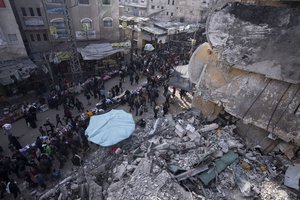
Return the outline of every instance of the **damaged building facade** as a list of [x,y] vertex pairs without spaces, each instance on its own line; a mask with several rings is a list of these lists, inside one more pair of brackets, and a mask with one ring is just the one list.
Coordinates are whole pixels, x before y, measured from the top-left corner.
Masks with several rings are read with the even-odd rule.
[[190,80],[196,85],[197,93],[194,98],[194,106],[198,107],[207,118],[212,121],[220,114],[226,112],[239,119],[238,126],[239,133],[254,146],[259,145],[264,151],[269,152],[275,148],[279,148],[292,160],[300,144],[300,108],[300,75],[298,70],[300,62],[300,51],[297,45],[300,41],[300,11],[299,7],[292,7],[288,4],[283,4],[279,7],[275,6],[233,3],[229,3],[213,11],[208,18],[206,30],[208,43],[202,44],[194,53],[190,61],[189,68]]

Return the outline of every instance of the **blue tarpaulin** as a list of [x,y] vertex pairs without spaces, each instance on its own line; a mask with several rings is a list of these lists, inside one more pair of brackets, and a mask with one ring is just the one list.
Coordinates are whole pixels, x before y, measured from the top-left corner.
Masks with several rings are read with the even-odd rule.
[[111,110],[110,112],[100,115],[92,116],[90,120],[89,125],[85,132],[88,136],[88,140],[96,144],[103,146],[110,146],[116,144],[121,141],[129,137],[133,132],[135,128],[135,123],[131,114],[126,112],[122,110]]

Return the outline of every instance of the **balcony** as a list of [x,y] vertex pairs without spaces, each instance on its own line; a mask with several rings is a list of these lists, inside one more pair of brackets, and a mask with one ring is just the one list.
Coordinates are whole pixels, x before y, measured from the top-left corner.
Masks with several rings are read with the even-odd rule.
[[39,16],[30,16],[26,17],[23,17],[24,27],[24,29],[28,29],[35,28],[33,29],[40,28],[45,28],[45,24],[43,18]]

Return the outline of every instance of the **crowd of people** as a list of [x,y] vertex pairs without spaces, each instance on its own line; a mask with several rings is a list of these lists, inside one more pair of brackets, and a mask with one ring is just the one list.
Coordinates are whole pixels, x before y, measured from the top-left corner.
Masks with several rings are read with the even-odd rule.
[[[81,163],[79,152],[86,152],[89,148],[89,143],[85,133],[88,123],[90,117],[95,114],[89,110],[85,111],[85,107],[91,105],[91,97],[102,101],[101,107],[104,111],[108,111],[107,99],[115,103],[114,98],[119,97],[121,99],[118,103],[128,105],[128,111],[141,118],[140,122],[144,125],[145,121],[141,116],[150,109],[153,110],[153,117],[157,118],[160,111],[163,116],[169,112],[170,103],[177,89],[174,86],[171,93],[169,90],[168,80],[171,74],[172,69],[179,64],[181,57],[176,55],[169,57],[159,56],[158,52],[146,55],[138,55],[130,65],[119,64],[119,82],[107,91],[103,80],[97,76],[91,77],[83,84],[76,84],[63,81],[52,87],[48,96],[47,101],[50,109],[54,109],[58,110],[62,104],[64,116],[57,113],[55,117],[56,123],[47,118],[45,123],[38,128],[40,135],[36,139],[33,145],[25,150],[16,137],[9,130],[7,135],[10,146],[11,156],[0,155],[0,184],[1,198],[6,193],[12,193],[15,199],[20,195],[20,191],[13,177],[24,180],[27,184],[28,188],[38,188],[47,189],[47,181],[59,178],[60,174],[60,170],[70,157],[74,165],[80,165]],[[36,125],[38,108],[24,103],[22,108],[25,118],[26,125],[37,129]],[[131,91],[125,88],[123,83],[128,80],[131,85],[136,85],[138,89]],[[157,100],[160,96],[159,87],[163,87],[164,104],[159,105]],[[72,113],[73,109],[85,114],[86,119],[81,119],[81,115],[74,117]],[[75,96],[82,91],[86,99],[86,102],[82,102]],[[140,87],[140,80],[143,75],[147,77],[147,83]],[[180,89],[180,96],[184,97],[186,92]],[[59,163],[57,169],[53,163],[56,161]]]

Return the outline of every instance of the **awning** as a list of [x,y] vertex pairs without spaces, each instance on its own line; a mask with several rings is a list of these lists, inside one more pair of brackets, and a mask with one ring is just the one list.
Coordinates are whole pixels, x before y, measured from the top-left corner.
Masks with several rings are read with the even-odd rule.
[[7,85],[15,83],[16,81],[20,81],[29,78],[32,73],[37,69],[37,66],[28,58],[22,58],[20,59],[7,61],[0,63],[0,83],[3,85]]
[[188,65],[185,65],[181,66],[177,66],[173,72],[172,73],[169,81],[168,84],[177,88],[179,88],[188,91],[192,91],[192,84],[189,79],[188,70]]
[[116,43],[108,43],[94,44],[90,44],[83,48],[77,48],[78,52],[80,52],[84,60],[99,60],[111,55],[116,54],[114,53],[122,52],[126,50],[131,47],[131,44],[129,40],[128,42]]

